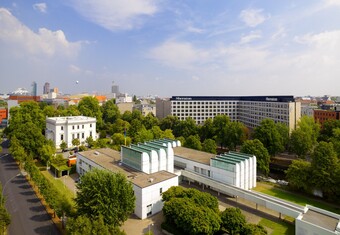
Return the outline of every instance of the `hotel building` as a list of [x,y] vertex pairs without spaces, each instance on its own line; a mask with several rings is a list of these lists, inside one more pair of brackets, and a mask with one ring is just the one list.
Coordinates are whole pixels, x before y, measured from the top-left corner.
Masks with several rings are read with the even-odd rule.
[[[278,122],[286,124],[290,130],[294,130],[301,115],[301,107],[300,102],[295,102],[294,97],[292,96],[241,96],[237,97],[231,96],[173,96],[169,101],[163,100],[158,100],[158,102],[170,102],[170,108],[167,114],[163,115],[163,117],[170,115],[177,116],[180,120],[184,120],[189,117],[192,117],[198,125],[204,123],[206,119],[213,118],[217,115],[228,115],[232,121],[239,121],[245,124],[249,128],[253,128],[259,125],[263,119],[273,119],[276,123]],[[166,105],[157,104],[157,107],[165,107]],[[157,113],[162,113],[162,111],[157,110]]]

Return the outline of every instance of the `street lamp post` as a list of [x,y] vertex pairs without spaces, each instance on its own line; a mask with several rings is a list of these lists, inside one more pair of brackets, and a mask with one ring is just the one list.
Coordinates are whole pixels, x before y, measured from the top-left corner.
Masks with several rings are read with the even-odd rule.
[[[21,173],[18,173],[18,174],[12,177],[8,180],[7,180],[2,189],[2,195],[0,196],[4,197],[4,192],[6,187],[8,183],[9,182],[16,177],[21,175]],[[5,200],[1,200],[1,205],[4,201]]]

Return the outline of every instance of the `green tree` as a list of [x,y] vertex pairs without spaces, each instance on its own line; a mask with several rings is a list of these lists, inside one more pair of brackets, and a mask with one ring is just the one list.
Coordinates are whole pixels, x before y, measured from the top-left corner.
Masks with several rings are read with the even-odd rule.
[[19,166],[21,169],[22,164],[25,162],[27,154],[25,151],[25,150],[20,144],[18,139],[15,136],[11,138],[10,147],[9,149],[14,159],[19,162]]
[[75,146],[79,146],[80,144],[80,140],[76,138],[72,140],[72,145]]
[[173,132],[175,136],[182,136],[185,138],[189,137],[190,135],[194,135],[198,134],[198,128],[194,119],[190,117],[188,117],[188,118],[182,121],[181,121],[174,127]]
[[315,187],[322,190],[326,196],[331,198],[334,197],[335,191],[335,187],[337,187],[335,184],[335,179],[336,167],[338,164],[338,159],[335,152],[333,148],[333,144],[321,141],[316,147],[312,155],[312,160],[311,164],[312,172],[312,182]]
[[211,118],[207,118],[204,123],[201,127],[199,132],[200,132],[201,141],[203,141],[203,142],[207,139],[214,139],[215,135],[214,125],[213,124],[213,119]]
[[309,135],[298,128],[292,132],[290,139],[290,150],[296,154],[297,154],[297,156],[301,158],[305,158],[308,153],[312,150],[313,144],[311,139]]
[[154,127],[159,125],[159,121],[158,118],[157,118],[151,113],[149,113],[143,118],[142,123],[145,127],[148,130],[153,128]]
[[180,121],[177,116],[168,115],[168,116],[160,120],[160,124],[159,124],[161,129],[164,131],[164,130],[169,129],[174,130],[175,126],[177,126],[178,125]]
[[85,142],[89,148],[91,148],[96,144],[92,137],[93,136],[90,136],[86,138]]
[[268,233],[266,229],[261,225],[257,224],[246,224],[242,229],[240,232],[240,235],[267,235]]
[[54,144],[52,140],[48,141],[39,149],[38,148],[39,158],[45,164],[50,161],[53,155],[55,154],[56,150],[56,149]]
[[120,150],[120,146],[123,145],[129,146],[131,143],[131,139],[132,138],[128,137],[125,138],[123,134],[119,133],[115,133],[111,138],[112,139],[112,143],[115,147],[116,150]]
[[132,113],[129,111],[125,111],[122,116],[121,118],[123,118],[121,119],[129,123],[133,120]]
[[86,216],[93,220],[98,219],[100,215],[103,215],[105,224],[109,224],[115,226],[120,226],[129,216],[133,212],[135,203],[135,198],[132,186],[125,176],[120,173],[114,173],[103,170],[94,169],[82,176],[82,180],[80,184],[77,185],[78,192],[75,200],[79,215]]
[[58,154],[52,158],[51,159],[51,163],[57,166],[59,166],[66,165],[67,159],[64,158],[62,154]]
[[173,139],[174,141],[175,137],[173,134],[173,133],[171,129],[167,129],[165,130],[164,130],[161,136],[161,138]]
[[104,223],[103,215],[99,215],[98,219],[92,220],[89,218],[85,216],[79,216],[76,218],[69,218],[68,221],[66,229],[67,233],[67,234],[72,235],[126,235],[126,233],[122,231],[117,227],[112,226]]
[[143,125],[143,128],[139,131],[137,133],[134,138],[134,143],[143,143],[154,139],[154,138],[153,134],[151,130],[146,130],[146,129]]
[[81,114],[85,116],[91,117],[95,117],[96,118],[97,126],[96,124],[97,129],[101,129],[103,125],[102,113],[101,108],[97,99],[93,97],[89,96],[82,98],[80,102],[78,104],[78,109]]
[[217,153],[216,148],[217,150],[217,146],[215,140],[211,139],[205,139],[203,143],[203,147],[202,149],[203,151],[215,154]]
[[310,185],[310,180],[312,171],[311,164],[310,162],[300,159],[298,160],[293,160],[289,167],[286,171],[286,177],[289,183],[289,187],[296,190],[301,190],[307,192],[309,191]]
[[173,225],[182,230],[186,234],[213,234],[219,230],[221,221],[219,217],[218,203],[217,198],[207,193],[201,192],[195,189],[185,189],[178,186],[175,186],[168,189],[162,196],[164,202],[163,213],[165,217],[168,224]]
[[278,153],[284,150],[283,141],[282,143],[282,138],[276,126],[274,121],[270,119],[265,119],[261,121],[260,126],[256,127],[254,131],[253,137],[260,140],[261,142],[267,149],[270,155],[273,156]]
[[246,225],[246,221],[245,216],[244,216],[239,208],[226,208],[221,214],[221,221],[222,219],[221,227],[225,229],[228,233],[232,235],[235,234],[239,234],[245,226]]
[[220,229],[220,223],[221,221],[219,215],[214,211],[207,207],[198,206],[194,201],[188,200],[184,198],[173,198],[173,199],[164,203],[163,213],[167,221],[183,231],[183,234],[191,234],[195,235],[204,234],[208,234],[212,235]]
[[0,232],[1,234],[5,234],[6,229],[9,225],[11,221],[10,215],[7,211],[4,205],[5,203],[5,199],[3,194],[2,193],[2,186],[0,182],[0,193],[1,191],[0,198]]
[[188,138],[187,137],[183,146],[189,148],[198,150],[202,150],[202,147],[199,136],[197,135],[190,135]]
[[270,168],[269,170],[270,157],[268,151],[263,145],[260,140],[256,139],[252,140],[246,140],[243,144],[240,151],[243,153],[251,154],[256,156],[257,164],[257,170],[261,172],[267,176],[269,173]]
[[282,142],[282,144],[286,150],[288,147],[290,135],[289,137],[289,129],[287,125],[283,123],[278,122],[277,124],[276,122],[276,128],[280,134]]
[[120,116],[120,112],[116,104],[115,103],[115,99],[112,99],[106,102],[102,105],[103,121],[107,123],[114,123]]
[[242,144],[247,138],[247,129],[243,123],[239,122],[229,122],[224,128],[223,133],[224,131],[224,136],[223,141],[225,146],[229,148],[228,149],[232,150],[236,150],[236,148],[237,146]]
[[337,128],[340,128],[340,120],[328,120],[324,122],[323,125],[322,129],[320,130],[319,141],[323,141],[327,142],[332,138],[334,133],[333,130]]
[[59,146],[62,150],[63,152],[67,147],[67,145],[65,141],[62,141],[60,145]]
[[230,118],[228,116],[224,115],[218,115],[214,117],[213,121],[214,135],[216,139],[216,142],[222,147],[224,147],[225,139],[225,130],[227,126],[230,122]]

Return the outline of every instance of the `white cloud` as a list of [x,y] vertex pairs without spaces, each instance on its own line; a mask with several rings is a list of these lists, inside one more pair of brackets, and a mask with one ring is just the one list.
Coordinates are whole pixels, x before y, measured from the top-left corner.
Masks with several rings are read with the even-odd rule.
[[259,31],[251,31],[249,34],[242,37],[240,42],[241,44],[245,44],[253,41],[262,37],[262,33]]
[[268,16],[264,16],[263,13],[263,9],[245,9],[247,10],[242,10],[239,16],[240,18],[247,26],[251,27],[255,27],[261,24],[270,17]]
[[195,75],[193,75],[192,78],[192,80],[196,81],[200,80],[200,77],[199,77]]
[[150,58],[158,61],[164,65],[171,67],[179,68],[184,69],[190,69],[194,67],[198,64],[204,63],[208,60],[209,56],[209,52],[203,49],[194,48],[193,45],[187,42],[179,42],[172,40],[170,40],[165,42],[159,46],[153,49],[149,53]]
[[338,0],[323,0],[325,1],[325,5],[329,7],[334,6],[340,6],[340,1]]
[[157,12],[157,0],[103,0],[99,1],[95,0],[72,0],[69,4],[81,15],[86,19],[107,29],[112,31],[119,30],[126,30],[141,26],[141,16],[151,16]]
[[26,52],[31,55],[43,55],[51,57],[56,55],[69,56],[76,56],[81,48],[81,42],[69,42],[66,38],[65,34],[62,30],[52,31],[48,29],[44,28],[40,28],[37,33],[34,32],[22,23],[16,18],[11,14],[11,12],[4,8],[0,8],[0,40],[6,43],[10,47],[9,51],[19,54],[25,54],[22,52]]
[[33,5],[33,9],[40,11],[42,13],[46,13],[47,11],[47,4],[45,3],[37,3]]

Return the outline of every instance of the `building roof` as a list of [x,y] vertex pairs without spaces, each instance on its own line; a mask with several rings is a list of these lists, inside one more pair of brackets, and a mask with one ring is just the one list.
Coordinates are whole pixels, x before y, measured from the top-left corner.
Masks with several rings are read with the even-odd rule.
[[139,187],[144,188],[161,182],[172,178],[177,177],[177,175],[166,171],[161,171],[150,174],[145,173],[131,168],[121,163],[120,152],[113,150],[109,148],[100,148],[102,149],[91,150],[77,153],[80,155],[99,165],[105,169],[109,170],[113,172],[119,172],[126,176],[130,182]]
[[311,209],[310,209],[303,215],[302,220],[305,221],[306,221],[314,225],[327,229],[331,231],[335,231],[338,223],[339,223],[339,218],[336,218],[319,212]]
[[53,122],[65,122],[67,120],[72,122],[72,121],[76,122],[77,121],[96,121],[96,118],[84,116],[68,116],[64,117],[50,117],[46,118],[46,121]]
[[198,162],[203,164],[210,165],[210,159],[215,157],[217,155],[209,153],[192,149],[183,147],[176,147],[174,148],[173,148],[175,156]]
[[271,102],[293,102],[295,101],[293,96],[171,96],[173,97],[169,99],[172,101],[192,101],[190,100],[197,101],[213,101],[217,100],[222,101],[250,101]]

